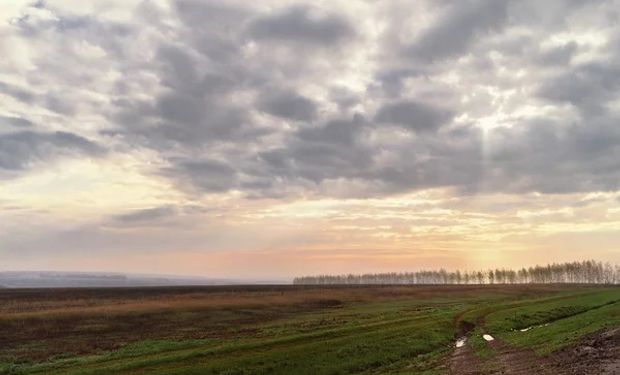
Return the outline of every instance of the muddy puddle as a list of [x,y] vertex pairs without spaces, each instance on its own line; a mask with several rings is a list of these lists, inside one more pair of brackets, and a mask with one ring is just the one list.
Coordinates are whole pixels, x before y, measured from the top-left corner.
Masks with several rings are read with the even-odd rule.
[[547,324],[543,324],[534,326],[527,327],[522,329],[519,329],[519,332],[526,332],[532,329],[544,327],[549,326],[549,323],[545,323]]
[[467,340],[467,337],[460,337],[460,338],[456,340],[455,347],[458,348],[463,347],[465,344]]

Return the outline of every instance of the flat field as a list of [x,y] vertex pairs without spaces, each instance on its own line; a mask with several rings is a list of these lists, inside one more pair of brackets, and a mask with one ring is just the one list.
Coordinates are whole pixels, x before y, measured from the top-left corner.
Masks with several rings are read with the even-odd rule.
[[[140,288],[60,289],[0,289],[0,374],[288,374],[310,375],[329,374],[532,374],[613,374],[620,370],[620,288],[615,286],[535,285],[452,285],[446,286],[243,286]],[[493,341],[486,341],[482,335],[490,335]],[[465,344],[455,347],[458,338]]]

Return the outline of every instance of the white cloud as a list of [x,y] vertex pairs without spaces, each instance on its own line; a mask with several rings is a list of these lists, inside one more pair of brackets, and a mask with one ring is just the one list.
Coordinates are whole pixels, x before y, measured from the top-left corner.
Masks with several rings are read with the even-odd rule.
[[[105,217],[128,214],[102,190],[114,191],[120,202],[137,201],[130,209],[145,210],[160,207],[184,207],[190,202],[233,202],[223,208],[311,199],[347,198],[382,199],[434,189],[449,189],[456,199],[502,193],[523,197],[535,191],[547,195],[618,191],[620,182],[619,116],[620,62],[618,1],[540,1],[380,2],[263,2],[175,0],[153,2],[112,0],[88,2],[74,0],[26,2],[2,0],[0,7],[0,169],[0,179],[12,188],[0,190],[0,199],[41,207],[52,191],[41,189],[38,199],[10,197],[12,189],[37,186],[51,174],[74,176],[76,165],[85,165],[84,180],[96,179],[98,188],[78,194],[84,200],[106,197],[103,207],[90,208]],[[111,187],[100,180],[123,180],[148,184],[148,189]],[[543,209],[527,206],[521,216],[548,216]],[[547,207],[549,215],[565,208]],[[97,165],[105,172],[95,179]]]

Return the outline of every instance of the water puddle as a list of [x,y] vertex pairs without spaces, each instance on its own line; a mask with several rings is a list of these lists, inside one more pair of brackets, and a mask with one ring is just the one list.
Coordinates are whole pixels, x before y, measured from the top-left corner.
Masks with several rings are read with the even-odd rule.
[[484,340],[489,341],[493,341],[494,339],[491,335],[487,334],[484,334],[483,337]]
[[536,328],[545,327],[549,326],[549,323],[547,323],[543,324],[534,326],[526,327],[528,328],[519,329],[520,332],[526,332],[532,329]]
[[457,349],[464,346],[467,340],[467,337],[462,337],[458,339],[457,340],[455,345]]

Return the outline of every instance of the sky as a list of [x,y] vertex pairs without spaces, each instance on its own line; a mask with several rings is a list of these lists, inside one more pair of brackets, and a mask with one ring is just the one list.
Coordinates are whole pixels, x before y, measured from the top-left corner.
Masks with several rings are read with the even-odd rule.
[[620,264],[620,2],[567,0],[347,1],[72,0],[40,1],[0,0],[0,270],[114,271],[240,278],[286,278],[308,274],[380,272],[443,268],[516,267],[589,258]]

